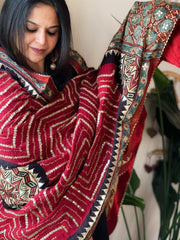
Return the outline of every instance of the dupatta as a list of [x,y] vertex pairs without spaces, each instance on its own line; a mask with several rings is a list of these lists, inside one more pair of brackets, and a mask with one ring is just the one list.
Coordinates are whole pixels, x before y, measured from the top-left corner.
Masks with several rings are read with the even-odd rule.
[[98,70],[87,68],[85,62],[76,52],[72,51],[71,63],[77,74],[67,84],[61,92],[58,91],[51,77],[30,72],[24,69],[11,60],[1,48],[0,55],[1,80],[0,85],[0,187],[0,239],[70,239],[89,239],[95,228],[101,213],[106,209],[109,231],[112,232],[116,223],[118,210],[122,201],[131,173],[137,150],[141,139],[146,113],[144,107],[145,96],[153,72],[158,65],[165,47],[174,29],[180,13],[179,7],[172,4],[153,2],[136,2],[118,31],[114,36],[105,54],[101,65]]

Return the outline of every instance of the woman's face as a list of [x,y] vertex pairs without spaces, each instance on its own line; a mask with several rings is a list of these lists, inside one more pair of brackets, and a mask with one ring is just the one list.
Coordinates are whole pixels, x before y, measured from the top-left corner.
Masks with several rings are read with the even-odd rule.
[[40,73],[44,73],[44,66],[45,58],[48,54],[52,52],[56,45],[58,40],[59,34],[59,22],[55,10],[52,6],[46,5],[42,3],[38,3],[31,11],[27,19],[25,32],[24,39],[24,54],[27,62],[30,67],[35,71]]

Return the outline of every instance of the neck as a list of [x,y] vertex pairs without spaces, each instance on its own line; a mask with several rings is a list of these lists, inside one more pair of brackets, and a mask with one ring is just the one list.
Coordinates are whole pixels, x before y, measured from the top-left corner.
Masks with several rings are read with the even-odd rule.
[[30,67],[34,72],[38,73],[42,73],[43,74],[45,70],[44,66],[44,62],[37,63],[27,62]]

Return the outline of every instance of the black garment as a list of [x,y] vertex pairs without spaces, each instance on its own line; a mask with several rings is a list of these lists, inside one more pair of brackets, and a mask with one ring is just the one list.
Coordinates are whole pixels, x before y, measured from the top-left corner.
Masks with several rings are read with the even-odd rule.
[[93,240],[109,240],[109,236],[108,231],[107,222],[105,213],[104,211],[100,218],[95,230],[93,234]]

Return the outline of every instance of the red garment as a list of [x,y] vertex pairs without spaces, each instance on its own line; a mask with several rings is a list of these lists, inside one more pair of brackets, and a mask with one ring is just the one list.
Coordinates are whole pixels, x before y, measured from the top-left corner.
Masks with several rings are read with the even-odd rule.
[[77,75],[70,80],[63,90],[59,93],[51,77],[32,73],[15,64],[1,49],[0,54],[0,115],[0,193],[1,197],[0,206],[0,239],[62,239],[87,239],[92,235],[102,211],[106,208],[110,233],[113,230],[117,220],[117,214],[121,203],[131,174],[134,161],[141,137],[145,118],[144,102],[148,86],[153,72],[158,65],[164,49],[179,18],[180,10],[178,6],[163,3],[157,4],[153,2],[142,3],[136,2],[119,30],[115,35],[111,42],[98,71],[86,67],[82,58],[73,51],[72,58],[72,63]]
[[175,28],[172,34],[172,35],[169,40],[166,47],[165,48],[162,58],[162,60],[164,60],[172,64],[178,66],[176,67],[180,67],[180,30],[179,32],[180,26],[180,19],[177,23]]

